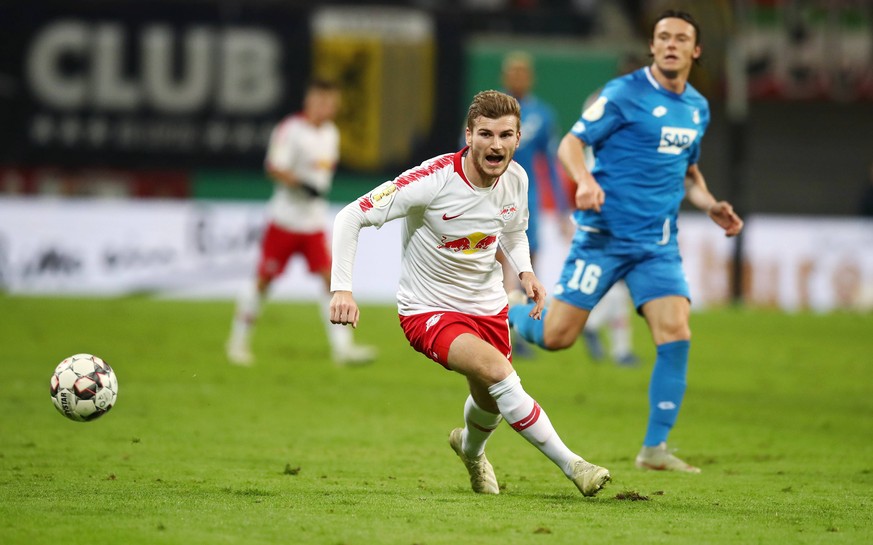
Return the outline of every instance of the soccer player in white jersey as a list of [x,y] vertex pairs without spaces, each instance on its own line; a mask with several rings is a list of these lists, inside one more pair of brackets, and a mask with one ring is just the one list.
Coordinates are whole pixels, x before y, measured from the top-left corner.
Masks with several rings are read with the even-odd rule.
[[327,196],[339,156],[339,132],[334,122],[340,103],[340,91],[334,83],[322,80],[313,80],[307,87],[302,112],[283,119],[272,132],[265,167],[274,184],[274,192],[268,206],[268,223],[263,237],[256,277],[246,286],[239,296],[226,349],[229,361],[239,365],[251,365],[254,359],[250,347],[250,337],[271,284],[284,270],[289,260],[295,255],[302,255],[307,262],[309,271],[323,280],[325,291],[320,303],[334,361],[340,364],[358,364],[370,362],[374,357],[373,348],[354,344],[351,330],[331,326],[329,319],[329,295],[331,259],[325,234],[328,208]]
[[331,322],[357,326],[360,311],[352,294],[352,272],[360,228],[380,225],[404,217],[400,284],[397,297],[400,323],[412,347],[446,368],[465,376],[470,390],[463,410],[465,427],[452,430],[448,441],[467,469],[474,492],[499,494],[498,482],[484,452],[487,439],[503,419],[558,466],[585,496],[595,495],[610,478],[608,470],[585,461],[563,444],[545,412],[523,388],[511,362],[511,347],[502,269],[495,257],[498,243],[517,271],[522,288],[535,303],[529,314],[538,319],[545,299],[545,290],[532,271],[527,236],[527,174],[512,158],[520,140],[520,110],[516,99],[494,90],[478,93],[469,108],[465,135],[467,147],[456,153],[438,156],[380,186],[343,209],[334,224]]
[[[591,310],[616,281],[625,280],[638,311],[645,317],[658,351],[649,386],[649,418],[645,436],[635,462],[639,468],[697,473],[701,470],[675,456],[667,446],[667,438],[676,421],[684,397],[690,346],[690,291],[682,267],[677,239],[679,206],[685,196],[729,236],[739,235],[744,223],[727,201],[719,201],[712,195],[699,168],[700,141],[710,120],[708,101],[687,82],[693,64],[701,54],[699,25],[689,13],[671,10],[662,14],[654,24],[650,46],[652,64],[609,82],[559,145],[558,155],[568,175],[577,183],[575,217],[580,231],[575,235],[552,301],[542,320],[530,321],[526,305],[515,306],[508,312],[512,325],[527,340],[551,351],[571,347],[585,325]],[[595,166],[590,172],[585,166],[584,147],[594,146]]]

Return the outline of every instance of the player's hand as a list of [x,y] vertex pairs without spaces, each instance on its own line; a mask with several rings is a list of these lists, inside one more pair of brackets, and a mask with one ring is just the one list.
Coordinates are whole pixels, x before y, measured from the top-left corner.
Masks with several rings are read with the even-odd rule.
[[726,201],[718,201],[707,210],[708,216],[716,223],[725,230],[726,236],[731,237],[735,236],[740,233],[744,225],[743,221],[735,212],[732,206]]
[[575,195],[575,205],[580,210],[593,210],[599,213],[604,202],[605,198],[605,194],[602,188],[590,174],[583,180],[578,183]]
[[336,291],[333,294],[330,304],[330,320],[332,324],[349,325],[356,329],[359,320],[360,314],[358,306],[352,295],[352,291]]
[[535,303],[533,308],[529,314],[529,316],[537,320],[541,319],[543,309],[545,304],[546,296],[546,291],[543,285],[537,278],[533,272],[524,272],[519,275],[520,283],[528,298]]

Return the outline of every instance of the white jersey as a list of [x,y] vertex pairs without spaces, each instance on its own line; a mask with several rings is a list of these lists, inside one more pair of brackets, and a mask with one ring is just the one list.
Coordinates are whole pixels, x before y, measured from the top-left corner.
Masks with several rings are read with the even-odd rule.
[[[339,131],[333,122],[325,122],[318,126],[312,125],[300,114],[286,117],[273,130],[266,159],[266,166],[279,170],[288,171],[308,185],[325,195],[329,192],[339,155]],[[297,188],[290,188],[276,181],[273,194],[268,206],[269,220],[290,231],[305,233],[324,231],[327,219],[328,204],[325,199],[311,196]]]
[[[392,219],[405,218],[402,240],[401,272],[397,297],[399,315],[409,315],[442,310],[456,311],[474,315],[496,315],[507,305],[502,269],[496,258],[497,243],[509,241],[521,252],[514,252],[520,272],[531,271],[529,253],[525,232],[528,218],[527,197],[528,179],[523,167],[512,161],[506,172],[489,188],[476,188],[466,178],[462,166],[464,151],[439,156],[403,173],[394,180],[381,185],[345,208],[360,217],[359,225],[379,227]],[[334,247],[334,255],[345,254],[334,260],[333,290],[351,290],[351,273],[349,263],[354,260],[355,243],[349,244],[340,237]],[[338,220],[335,232],[341,229]]]

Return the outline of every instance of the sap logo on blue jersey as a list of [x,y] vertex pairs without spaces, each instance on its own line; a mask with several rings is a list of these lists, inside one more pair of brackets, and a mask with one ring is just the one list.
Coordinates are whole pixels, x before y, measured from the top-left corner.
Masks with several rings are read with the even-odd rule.
[[662,127],[660,143],[657,151],[661,153],[678,155],[685,149],[689,148],[694,142],[698,133],[698,130],[676,127]]

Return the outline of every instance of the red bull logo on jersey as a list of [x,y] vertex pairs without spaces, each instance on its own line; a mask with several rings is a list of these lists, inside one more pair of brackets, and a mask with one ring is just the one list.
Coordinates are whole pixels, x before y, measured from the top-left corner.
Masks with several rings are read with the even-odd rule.
[[436,247],[439,249],[445,248],[453,252],[461,252],[465,254],[471,254],[489,248],[497,242],[497,235],[488,235],[478,232],[466,236],[455,239],[449,239],[444,235],[441,243]]
[[684,150],[689,148],[694,142],[698,133],[698,130],[676,127],[662,127],[660,143],[657,152],[662,153],[676,155],[680,154]]
[[502,206],[501,210],[498,215],[505,221],[509,221],[515,215],[518,210],[517,206],[513,203],[507,204]]

